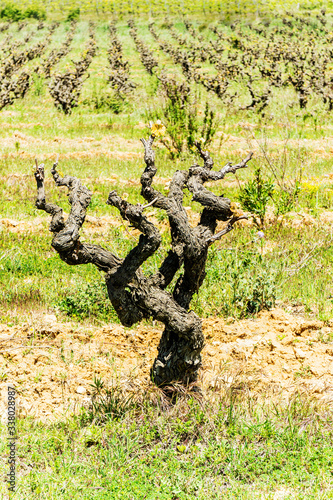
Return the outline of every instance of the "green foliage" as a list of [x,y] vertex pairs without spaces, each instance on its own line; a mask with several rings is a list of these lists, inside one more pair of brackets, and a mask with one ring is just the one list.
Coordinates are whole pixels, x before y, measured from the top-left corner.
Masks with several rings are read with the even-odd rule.
[[109,300],[107,293],[105,284],[102,282],[92,282],[79,287],[74,291],[70,290],[68,294],[56,304],[60,311],[61,311],[69,316],[82,320],[83,319],[95,317],[98,319],[116,322],[119,322],[118,318]]
[[107,87],[100,87],[99,89],[95,88],[90,98],[84,100],[84,104],[91,106],[93,109],[101,111],[109,110],[113,113],[117,115],[123,112],[129,104],[128,101],[124,95]]
[[224,270],[224,279],[221,283],[221,289],[225,291],[225,302],[222,301],[222,310],[224,315],[234,315],[241,317],[257,313],[261,310],[269,310],[275,305],[276,295],[276,278],[275,274],[272,270],[263,268],[258,270],[262,260],[261,255],[246,252],[240,256],[228,257]]
[[[275,306],[276,294],[275,276],[271,273],[265,273],[257,275],[250,283],[248,277],[238,282],[238,293],[235,298],[235,301],[238,307],[250,314],[255,314],[262,310],[269,310]],[[245,286],[243,287],[243,282]]]
[[66,16],[66,21],[70,22],[71,21],[78,19],[80,16],[80,8],[78,7],[76,8],[72,8],[68,13],[67,18]]
[[301,181],[296,181],[294,185],[290,188],[275,190],[273,198],[275,206],[275,211],[277,216],[280,215],[284,215],[294,209],[297,202],[298,198],[301,188]]
[[20,21],[24,19],[31,18],[41,20],[46,20],[46,13],[45,9],[41,6],[33,6],[29,7],[25,10],[19,7],[12,3],[9,3],[2,7],[0,11],[0,18],[7,19],[13,21]]
[[185,83],[179,83],[174,79],[165,79],[163,82],[163,88],[165,95],[165,104],[163,108],[163,116],[162,120],[166,127],[167,133],[171,140],[171,147],[167,141],[163,141],[168,148],[173,157],[179,156],[183,151],[185,144],[194,142],[193,137],[194,132],[197,126],[196,121],[196,107],[192,101],[190,87]]
[[24,12],[25,18],[31,18],[39,20],[46,20],[46,13],[44,8],[39,6],[36,6],[32,7],[28,7]]
[[284,215],[294,209],[298,199],[301,188],[301,175],[296,175],[292,182],[287,183],[285,180],[285,171],[280,174],[275,169],[274,173],[276,184],[270,179],[265,178],[259,166],[255,171],[252,179],[247,182],[245,186],[241,187],[239,195],[239,201],[241,202],[242,208],[251,213],[255,223],[260,229],[264,228],[267,209],[270,202],[274,205],[274,212],[276,217]]
[[92,400],[91,407],[86,411],[81,414],[81,421],[86,424],[88,422],[93,422],[96,424],[104,424],[108,420],[118,420],[125,417],[127,413],[133,409],[134,407],[133,395],[126,395],[120,385],[115,384],[107,387],[102,380],[95,376],[93,384],[91,384],[92,390]]
[[261,169],[257,168],[252,179],[244,186],[240,189],[239,200],[243,209],[252,213],[253,215],[253,219],[256,225],[260,228],[264,228],[264,221],[269,201],[272,200],[274,189],[274,183],[270,180],[264,178]]
[[36,73],[32,73],[32,77],[34,85],[34,94],[37,96],[41,96],[45,94],[45,79],[43,76]]
[[204,146],[208,146],[212,141],[217,131],[218,122],[217,119],[216,112],[212,110],[207,100],[206,102],[203,121],[201,127],[199,131]]
[[[271,268],[268,263],[264,262],[260,253],[248,251],[237,253],[231,253],[227,251],[214,251],[209,256],[207,266],[207,275],[198,298],[193,302],[195,311],[202,315],[209,314],[215,314],[240,318],[255,314],[262,310],[268,310],[274,307],[278,288],[277,272]],[[213,305],[210,300],[212,288],[215,290]]]
[[196,140],[201,140],[203,147],[209,146],[217,130],[217,120],[215,111],[212,110],[207,100],[204,109],[203,118],[200,114],[199,104],[200,98],[199,94],[194,94],[186,82],[179,82],[175,79],[162,76],[161,81],[164,97],[164,103],[160,115],[157,111],[149,112],[149,119],[161,119],[166,128],[168,138],[160,140],[168,149],[172,158],[178,158],[184,151],[192,149]]
[[0,17],[4,19],[8,19],[14,21],[18,21],[24,19],[22,10],[14,5],[10,4],[6,4],[1,10],[0,13]]

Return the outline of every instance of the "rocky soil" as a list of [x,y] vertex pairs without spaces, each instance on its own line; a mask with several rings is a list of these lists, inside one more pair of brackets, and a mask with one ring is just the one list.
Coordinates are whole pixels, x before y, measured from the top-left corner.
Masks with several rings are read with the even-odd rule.
[[[28,323],[18,326],[0,325],[0,414],[5,418],[7,382],[13,382],[17,390],[20,414],[45,420],[54,419],[78,410],[81,405],[89,404],[92,390],[91,386],[94,376],[126,385],[131,380],[143,386],[149,384],[149,369],[155,356],[163,325],[141,325],[134,329],[128,329],[116,324],[101,327],[77,326],[73,324],[59,322],[54,314],[32,318]],[[204,390],[209,388],[218,392],[231,387],[252,393],[282,394],[289,397],[294,392],[305,392],[329,402],[333,400],[333,324],[297,317],[280,309],[260,313],[257,318],[239,321],[210,318],[204,320],[204,332],[206,339],[200,383]]]

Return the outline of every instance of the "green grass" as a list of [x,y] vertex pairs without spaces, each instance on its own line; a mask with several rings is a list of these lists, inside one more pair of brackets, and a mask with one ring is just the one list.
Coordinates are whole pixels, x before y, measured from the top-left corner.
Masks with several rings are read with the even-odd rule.
[[[18,421],[18,471],[17,492],[10,498],[21,499],[134,499],[212,499],[219,498],[234,499],[326,499],[333,498],[332,487],[333,445],[332,438],[332,412],[313,400],[298,396],[286,402],[257,401],[233,387],[223,395],[216,394],[213,403],[212,392],[203,400],[184,395],[173,405],[168,404],[156,389],[149,388],[145,396],[139,396],[129,405],[121,390],[113,391],[106,418],[101,402],[97,404],[93,416],[87,409],[78,417],[70,417],[65,421],[52,424],[41,423],[27,419]],[[3,426],[1,434],[1,453],[5,452],[5,430]],[[103,417],[103,425],[98,424],[98,417]]]
[[[332,255],[331,236],[324,231],[316,231],[317,238],[315,244],[313,240],[313,229],[311,226],[302,230],[283,228],[277,234],[274,227],[266,230],[266,238],[273,250],[262,256],[261,241],[257,238],[255,229],[239,229],[216,246],[210,253],[207,265],[207,275],[205,281],[198,294],[193,301],[192,308],[199,314],[205,317],[213,315],[241,317],[250,313],[256,312],[256,307],[261,305],[261,291],[267,296],[268,304],[274,304],[274,298],[286,305],[304,304],[308,313],[326,320],[332,316],[332,289],[330,277],[332,270]],[[45,235],[40,229],[38,234],[12,234],[0,233],[0,245],[4,248],[0,264],[0,278],[3,284],[0,294],[0,311],[4,320],[9,313],[9,309],[17,308],[19,313],[31,307],[43,308],[66,312],[66,307],[59,307],[67,295],[74,297],[78,295],[77,304],[82,303],[85,289],[92,283],[103,283],[103,275],[92,266],[67,266],[50,247],[51,239],[44,225]],[[89,241],[105,245],[118,255],[125,255],[137,239],[124,228],[119,226],[89,237]],[[116,317],[112,307],[106,304],[101,316],[100,308],[94,309],[91,305],[95,298],[91,297],[92,302],[88,300],[84,313],[80,305],[76,314],[72,306],[67,310],[78,319],[88,316],[92,319],[114,321]],[[146,273],[156,272],[165,255],[169,237],[164,236],[165,245],[142,267]],[[214,288],[214,301],[210,296]],[[99,300],[103,300],[99,293]]]

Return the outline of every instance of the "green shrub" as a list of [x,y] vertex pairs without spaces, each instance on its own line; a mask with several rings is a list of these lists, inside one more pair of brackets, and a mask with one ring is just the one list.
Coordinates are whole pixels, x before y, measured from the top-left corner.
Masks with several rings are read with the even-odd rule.
[[7,4],[1,9],[0,13],[0,17],[5,19],[9,19],[13,21],[18,21],[23,19],[23,11],[19,8],[11,4]]
[[239,200],[244,210],[251,212],[255,224],[260,228],[264,228],[264,220],[267,209],[268,203],[272,199],[274,191],[274,183],[270,180],[264,178],[260,168],[257,168],[254,173],[254,177],[243,187],[241,189],[239,196]]
[[45,94],[45,79],[43,76],[36,73],[33,73],[32,75],[34,86],[34,95],[39,96],[41,96]]
[[35,6],[36,7],[28,7],[24,12],[24,17],[27,18],[31,18],[39,20],[46,20],[46,12],[43,8]]
[[242,258],[236,257],[232,263],[228,260],[228,266],[230,266],[230,273],[226,272],[224,276],[225,282],[220,285],[225,288],[226,294],[230,296],[222,306],[224,310],[224,314],[234,314],[240,317],[245,317],[252,314],[255,314],[262,310],[269,310],[275,305],[276,295],[275,275],[268,269],[262,269],[257,271],[261,257],[260,255],[254,257],[252,254],[245,254]]
[[251,279],[247,275],[246,279],[239,283],[238,292],[236,295],[235,300],[238,307],[247,314],[255,314],[262,310],[269,310],[275,306],[276,296],[276,289],[274,275],[264,272]]
[[288,184],[282,179],[277,178],[277,185],[270,179],[265,179],[260,168],[257,168],[252,179],[240,190],[239,199],[243,209],[251,212],[254,223],[261,229],[264,227],[264,221],[269,201],[274,205],[274,212],[276,217],[283,215],[294,209],[297,202],[301,187],[301,180],[296,178]]
[[88,318],[94,318],[107,321],[119,322],[118,317],[112,306],[108,297],[106,287],[103,282],[98,282],[94,283],[89,283],[76,289],[75,291],[70,290],[68,294],[55,305],[61,311],[69,316],[82,320]]
[[197,93],[193,93],[189,85],[185,82],[178,81],[174,78],[163,75],[160,78],[162,92],[164,97],[164,103],[160,112],[149,110],[147,118],[153,121],[160,119],[165,126],[167,135],[161,141],[168,150],[172,158],[180,157],[182,153],[193,149],[196,140],[201,140],[203,147],[207,147],[211,142],[217,130],[217,119],[215,111],[212,110],[207,100],[206,101],[202,117],[199,109],[200,95]]
[[[195,312],[203,316],[215,315],[222,316],[232,316],[238,318],[248,317],[262,310],[268,310],[274,307],[277,294],[277,271],[270,268],[263,259],[260,252],[246,251],[234,254],[226,250],[217,250],[209,255],[208,259],[206,279],[196,299],[193,304]],[[212,302],[212,289],[214,289],[214,299]]]
[[115,114],[119,114],[123,112],[128,105],[128,101],[124,95],[120,93],[109,88],[105,87],[105,88],[94,89],[94,90],[90,98],[83,100],[84,104],[88,105],[96,110],[110,110]]
[[66,21],[70,21],[78,19],[80,15],[80,8],[74,8],[69,11],[67,16]]
[[0,18],[7,19],[13,21],[20,21],[24,19],[31,18],[42,20],[46,20],[46,13],[44,8],[38,6],[30,7],[24,10],[20,8],[13,4],[6,4],[0,11]]
[[275,191],[274,196],[275,211],[276,215],[284,215],[295,208],[301,188],[301,184],[300,181],[295,181],[294,185],[289,188],[281,189]]

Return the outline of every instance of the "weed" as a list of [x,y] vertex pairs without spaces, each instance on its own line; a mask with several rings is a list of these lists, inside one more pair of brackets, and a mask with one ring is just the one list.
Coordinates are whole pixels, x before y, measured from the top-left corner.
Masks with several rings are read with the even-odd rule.
[[34,72],[32,75],[34,86],[34,94],[37,96],[43,96],[45,93],[45,78],[41,75],[38,74]]
[[327,343],[332,343],[333,341],[333,332],[326,332],[324,333],[321,329],[318,333],[318,341],[319,341],[326,344]]
[[74,8],[72,8],[68,13],[66,19],[67,22],[72,22],[70,21],[77,20],[80,16],[80,8],[78,7]]
[[125,110],[129,103],[125,96],[118,92],[106,87],[102,88],[94,89],[93,93],[90,98],[83,101],[85,105],[86,104],[90,105],[93,109],[101,111],[105,110],[109,110],[116,114],[120,114]]
[[99,424],[104,424],[108,420],[118,420],[122,418],[135,407],[134,402],[133,395],[126,395],[119,385],[117,384],[107,387],[101,379],[95,376],[93,384],[91,384],[92,390],[92,403],[90,408],[81,414],[82,422],[93,422]]
[[79,319],[92,318],[94,315],[96,318],[115,322],[119,322],[116,314],[108,298],[105,284],[101,282],[83,284],[74,291],[69,290],[67,295],[56,304],[60,311],[71,317]]
[[274,183],[270,180],[264,178],[261,169],[257,168],[254,173],[253,179],[247,182],[245,186],[241,187],[239,195],[239,200],[243,208],[251,213],[254,222],[260,229],[264,228],[266,214],[269,201],[272,200],[274,189]]
[[[288,142],[290,138],[290,130],[287,130],[287,136],[284,142],[282,150],[278,157],[270,155],[264,140],[264,144],[256,141],[261,151],[271,177],[275,182],[275,187],[272,192],[271,197],[274,202],[276,216],[283,215],[294,209],[298,201],[299,195],[303,186],[302,179],[304,167],[303,164],[305,157],[304,151],[300,148],[291,155],[288,152]],[[290,165],[291,157],[294,161],[292,166]]]
[[199,134],[204,147],[208,146],[212,141],[217,131],[218,121],[217,123],[216,113],[211,108],[207,100],[206,102],[203,121],[202,124],[201,129],[199,129]]
[[162,74],[159,78],[164,98],[164,104],[160,113],[156,111],[148,110],[148,119],[156,120],[161,119],[166,128],[168,138],[159,139],[169,151],[172,158],[178,158],[185,150],[192,151],[196,140],[200,139],[204,148],[208,146],[211,142],[217,130],[217,121],[216,114],[212,109],[207,100],[204,107],[203,119],[199,113],[199,95],[194,95],[189,85],[185,82],[179,82],[175,79]]
[[[208,262],[207,269],[206,283],[194,302],[194,308],[200,314],[206,315],[205,309],[207,306],[210,315],[213,313],[225,316],[244,317],[258,312],[261,310],[272,308],[275,304],[278,286],[277,287],[276,272],[269,268],[269,266],[262,261],[261,255],[250,252],[243,252],[235,255],[222,251],[211,257],[214,261],[218,262],[218,266],[211,266],[211,261]],[[215,301],[208,306],[209,296],[211,288],[215,287]]]
[[283,215],[293,210],[298,200],[299,194],[301,190],[301,185],[299,181],[296,181],[294,185],[289,189],[288,188],[276,190],[273,191],[273,198],[275,206],[275,212],[276,216]]
[[35,384],[36,383],[39,383],[41,381],[42,377],[42,372],[41,374],[40,372],[36,374],[33,380]]
[[308,365],[304,365],[302,364],[301,368],[297,371],[294,374],[295,379],[298,378],[308,378],[312,376],[312,374],[311,367]]
[[64,364],[68,365],[69,364],[73,362],[74,356],[74,352],[71,348],[70,354],[68,357],[66,354],[63,345],[62,345],[60,349],[60,357]]

